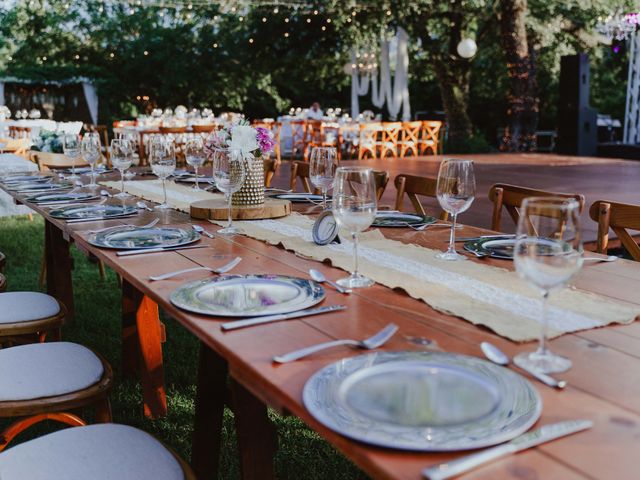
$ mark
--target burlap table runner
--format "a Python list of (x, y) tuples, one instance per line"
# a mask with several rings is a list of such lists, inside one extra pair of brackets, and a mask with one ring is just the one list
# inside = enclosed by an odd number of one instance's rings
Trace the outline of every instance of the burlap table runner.
[[(530, 341), (538, 338), (540, 331), (541, 295), (513, 272), (500, 268), (475, 262), (445, 262), (434, 257), (437, 251), (419, 246), (386, 239), (378, 229), (362, 234), (359, 248), (360, 272), (375, 281), (390, 288), (401, 288), (414, 298), (420, 299), (437, 310), (460, 317), (475, 324), (484, 325), (502, 336), (518, 342)], [(640, 307), (576, 289), (566, 288), (552, 293), (548, 310), (549, 319), (549, 337), (553, 338), (569, 332), (599, 327), (612, 323), (632, 323), (640, 313)], [(281, 245), (301, 256), (319, 261), (329, 260), (333, 265), (348, 271), (353, 268), (353, 244), (343, 235), (341, 244), (318, 246), (311, 239), (312, 220), (302, 215), (293, 214), (282, 219), (233, 222), (245, 235), (276, 245)]]

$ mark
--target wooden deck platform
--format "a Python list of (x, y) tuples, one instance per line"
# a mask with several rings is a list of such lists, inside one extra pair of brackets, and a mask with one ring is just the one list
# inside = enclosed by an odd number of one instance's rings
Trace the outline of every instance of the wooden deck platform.
[[(495, 154), (454, 155), (455, 157), (474, 159), (476, 167), (477, 189), (476, 200), (468, 211), (460, 216), (460, 222), (479, 227), (489, 228), (491, 221), (491, 204), (487, 196), (490, 186), (496, 182), (508, 183), (559, 192), (582, 193), (586, 198), (586, 208), (583, 214), (583, 229), (585, 242), (594, 242), (597, 236), (597, 224), (589, 219), (587, 211), (590, 204), (597, 200), (609, 200), (630, 203), (640, 204), (640, 162), (629, 160), (566, 156), (551, 154)], [(395, 200), (395, 189), (392, 182), (396, 174), (403, 173), (436, 177), (441, 157), (430, 156), (405, 159), (392, 158), (358, 161), (344, 160), (344, 164), (358, 164), (369, 165), (378, 170), (388, 170), (391, 175), (391, 180), (383, 197), (382, 204), (393, 205)], [(285, 160), (273, 181), (272, 186), (283, 187), (288, 186), (290, 175), (290, 164)], [(505, 217), (503, 224), (505, 230), (514, 228), (512, 222)]]

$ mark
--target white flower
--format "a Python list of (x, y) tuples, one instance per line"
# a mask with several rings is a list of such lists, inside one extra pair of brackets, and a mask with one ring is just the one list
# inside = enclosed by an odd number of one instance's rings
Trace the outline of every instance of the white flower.
[(260, 147), (257, 140), (257, 132), (253, 127), (247, 126), (237, 125), (233, 127), (231, 134), (231, 140), (229, 143), (229, 148), (241, 150), (244, 153), (249, 153), (254, 151)]

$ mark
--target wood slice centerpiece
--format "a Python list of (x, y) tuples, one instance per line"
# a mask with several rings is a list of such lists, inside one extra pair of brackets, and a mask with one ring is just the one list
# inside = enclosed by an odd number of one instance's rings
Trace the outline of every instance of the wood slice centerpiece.
[[(251, 220), (275, 218), (286, 216), (291, 213), (291, 201), (266, 197), (263, 204), (257, 205), (232, 205), (231, 213), (234, 220)], [(190, 205), (190, 216), (197, 219), (227, 220), (228, 214), (227, 203), (225, 199), (221, 198), (219, 199), (203, 200), (195, 202)]]

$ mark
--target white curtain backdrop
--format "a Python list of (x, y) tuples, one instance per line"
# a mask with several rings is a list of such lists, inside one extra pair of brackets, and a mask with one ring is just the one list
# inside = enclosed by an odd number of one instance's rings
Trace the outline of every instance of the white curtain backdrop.
[(98, 98), (95, 87), (92, 83), (84, 82), (82, 84), (85, 97), (89, 110), (93, 124), (98, 125)]
[[(372, 104), (378, 108), (382, 108), (386, 101), (388, 113), (392, 119), (397, 119), (402, 108), (402, 119), (406, 121), (411, 119), (411, 111), (408, 84), (408, 33), (400, 27), (397, 32), (396, 66), (392, 86), (390, 58), (390, 42), (384, 38), (380, 42), (380, 80), (378, 84), (378, 72), (374, 71), (370, 78), (368, 74), (360, 77), (356, 69), (352, 70), (352, 117), (356, 118), (359, 113), (359, 96), (367, 95), (369, 88), (369, 82), (371, 82)], [(352, 64), (357, 64), (356, 53), (352, 50), (351, 57)]]

